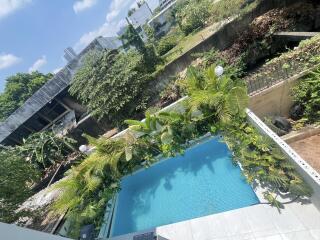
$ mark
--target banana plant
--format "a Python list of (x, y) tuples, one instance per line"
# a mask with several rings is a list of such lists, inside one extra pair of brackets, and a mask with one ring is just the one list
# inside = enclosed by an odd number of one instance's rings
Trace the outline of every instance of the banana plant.
[(129, 129), (134, 130), (132, 131), (138, 132), (144, 134), (151, 134), (151, 133), (159, 130), (159, 123), (156, 116), (151, 114), (147, 113), (144, 121), (132, 120), (125, 120), (124, 122), (129, 125)]

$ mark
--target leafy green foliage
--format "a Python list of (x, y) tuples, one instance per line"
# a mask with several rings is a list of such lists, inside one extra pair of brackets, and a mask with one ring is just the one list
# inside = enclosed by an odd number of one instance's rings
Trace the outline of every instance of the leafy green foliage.
[(204, 117), (213, 117), (218, 122), (220, 121), (225, 122), (229, 121), (235, 116), (240, 115), (244, 115), (244, 110), (248, 103), (248, 98), (245, 85), (240, 81), (234, 81), (226, 74), (220, 77), (217, 77), (214, 70), (214, 66), (210, 66), (205, 72), (198, 72), (195, 68), (189, 67), (186, 85), (187, 92), (190, 97), (190, 101), (189, 103), (192, 110), (200, 110), (204, 115)]
[(187, 35), (198, 29), (199, 29), (205, 26), (207, 20), (210, 15), (211, 3), (211, 1), (207, 0), (183, 0), (178, 3), (176, 15), (177, 22), (180, 28), (184, 33), (186, 35)]
[(139, 52), (143, 52), (145, 47), (144, 43), (134, 28), (131, 24), (129, 24), (125, 32), (121, 37), (120, 35), (120, 41), (121, 39), (123, 43), (123, 47), (128, 50), (130, 46), (132, 46), (136, 48)]
[(100, 52), (92, 52), (88, 54), (84, 62), (83, 66), (79, 69), (75, 75), (69, 91), (74, 96), (87, 106), (89, 111), (99, 119), (105, 118), (115, 125), (120, 125), (124, 119), (129, 116), (133, 116), (139, 111), (145, 108), (146, 101), (148, 100), (148, 93), (145, 91), (146, 85), (150, 79), (149, 70), (146, 66), (149, 64), (145, 61), (144, 56), (137, 51), (132, 49), (125, 53), (119, 53), (107, 50)]
[(246, 120), (241, 118), (237, 121), (229, 122), (223, 129), (223, 133), (224, 139), (228, 144), (234, 154), (234, 161), (240, 163), (247, 180), (250, 183), (259, 182), (266, 190), (264, 196), (271, 204), (277, 207), (281, 207), (279, 202), (276, 200), (276, 196), (282, 193), (289, 193), (293, 195), (293, 197), (309, 197), (312, 192), (311, 188), (306, 185), (301, 176), (295, 171), (295, 167), (289, 162), (278, 148), (269, 140), (265, 137), (259, 134), (255, 128), (246, 122)]
[(50, 74), (44, 74), (37, 72), (31, 73), (19, 73), (6, 79), (6, 85), (3, 93), (0, 94), (0, 121), (3, 121), (19, 107), (32, 95), (45, 83), (54, 75)]
[(15, 211), (23, 201), (25, 201), (32, 193), (30, 186), (39, 179), (40, 173), (35, 166), (31, 164), (26, 161), (25, 156), (21, 155), (19, 151), (14, 148), (4, 148), (0, 146), (0, 200), (1, 204), (0, 209), (0, 221), (10, 223), (14, 221), (19, 217), (24, 215), (26, 213), (16, 213)]
[(50, 132), (40, 132), (30, 136), (21, 146), (9, 147), (0, 146), (0, 188), (1, 186), (0, 197), (1, 206), (0, 215), (0, 221), (11, 222), (17, 219), (21, 216), (30, 216), (30, 213), (18, 211), (17, 213), (16, 210), (19, 206), (23, 202), (34, 193), (32, 190), (32, 186), (40, 180), (45, 174), (47, 169), (56, 162), (60, 162), (66, 159), (69, 154), (75, 151), (72, 145), (74, 142), (73, 140), (65, 137), (58, 137)]
[(228, 18), (234, 16), (248, 12), (256, 4), (246, 4), (246, 0), (225, 0), (221, 1), (199, 0), (179, 0), (174, 11), (176, 21), (182, 31), (187, 35), (193, 32), (201, 29), (209, 25)]
[(304, 109), (304, 117), (309, 123), (320, 122), (320, 68), (316, 69), (316, 70), (305, 77), (299, 80), (298, 84), (292, 88), (292, 94), (296, 103), (300, 104)]
[(161, 39), (157, 45), (156, 49), (157, 49), (158, 54), (161, 56), (165, 54), (177, 45), (177, 40), (176, 36), (172, 35), (171, 35), (161, 38)]
[(94, 222), (97, 227), (101, 225), (103, 216), (107, 202), (113, 197), (115, 192), (119, 190), (119, 181), (121, 177), (132, 172), (137, 166), (141, 166), (144, 162), (148, 163), (153, 160), (153, 156), (159, 153), (158, 149), (143, 139), (136, 139), (132, 134), (128, 134), (123, 138), (110, 140), (102, 138), (96, 139), (87, 136), (90, 144), (96, 148), (94, 153), (89, 156), (79, 165), (71, 169), (67, 177), (60, 181), (54, 188), (62, 190), (62, 194), (59, 199), (54, 205), (55, 210), (62, 213), (68, 209), (68, 217), (72, 220), (73, 230), (71, 236), (76, 237), (79, 231), (81, 225)]
[(241, 58), (236, 61), (233, 61), (231, 64), (228, 60), (223, 54), (214, 48), (209, 51), (201, 53), (197, 53), (192, 56), (196, 58), (201, 58), (201, 67), (203, 68), (207, 68), (213, 65), (219, 66), (223, 66), (224, 67), (224, 71), (228, 76), (229, 78), (233, 79), (237, 79), (243, 76), (243, 69), (245, 68), (244, 64), (241, 59)]
[(23, 141), (23, 145), (15, 147), (20, 151), (21, 155), (25, 156), (28, 161), (43, 170), (49, 167), (55, 163), (65, 160), (66, 156), (75, 151), (73, 145), (76, 141), (72, 139), (64, 136), (56, 136), (53, 132), (43, 131), (31, 135)]

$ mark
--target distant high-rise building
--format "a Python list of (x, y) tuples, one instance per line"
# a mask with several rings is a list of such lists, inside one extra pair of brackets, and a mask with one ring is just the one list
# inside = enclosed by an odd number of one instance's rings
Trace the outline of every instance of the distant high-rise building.
[(74, 50), (70, 47), (69, 47), (64, 50), (65, 55), (64, 53), (64, 58), (69, 62), (78, 57), (77, 56), (77, 55)]
[(116, 37), (98, 37), (97, 40), (103, 48), (110, 49), (117, 49), (122, 46), (122, 42)]

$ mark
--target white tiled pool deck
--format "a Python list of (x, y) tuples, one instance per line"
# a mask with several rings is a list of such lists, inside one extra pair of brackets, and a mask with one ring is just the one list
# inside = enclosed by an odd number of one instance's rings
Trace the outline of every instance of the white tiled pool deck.
[(235, 210), (192, 220), (157, 228), (157, 233), (162, 236), (169, 239), (176, 240), (180, 239), (187, 240), (242, 240), (246, 239), (265, 240), (320, 240), (320, 213), (313, 204), (308, 204), (302, 205), (298, 203), (292, 203), (287, 205), (280, 213), (277, 209), (268, 205), (258, 205)]
[[(275, 208), (268, 205), (262, 204), (203, 217), (169, 225), (158, 227), (154, 230), (157, 234), (169, 240), (320, 240), (320, 211), (311, 203), (307, 203), (303, 204), (294, 202), (295, 203), (286, 204), (284, 209), (280, 212)], [(133, 239), (133, 235), (130, 234), (113, 238), (115, 240), (129, 240)]]

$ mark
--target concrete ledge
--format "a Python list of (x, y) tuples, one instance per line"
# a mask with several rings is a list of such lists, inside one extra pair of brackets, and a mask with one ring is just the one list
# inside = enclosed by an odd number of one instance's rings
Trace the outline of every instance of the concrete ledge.
[(280, 37), (278, 38), (286, 39), (290, 41), (299, 41), (308, 39), (313, 37), (320, 33), (318, 32), (278, 32), (273, 35), (276, 37)]
[(320, 134), (320, 126), (308, 126), (298, 131), (294, 131), (288, 134), (281, 137), (281, 139), (285, 141), (285, 142), (289, 144), (297, 141), (302, 140), (306, 138), (311, 137), (315, 135)]
[(24, 228), (11, 224), (0, 223), (0, 229), (1, 235), (0, 239), (15, 240), (26, 240), (30, 239), (35, 240), (45, 240), (43, 239), (50, 240), (66, 240), (70, 238), (66, 238), (41, 232), (32, 230), (30, 229)]

